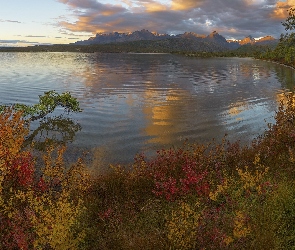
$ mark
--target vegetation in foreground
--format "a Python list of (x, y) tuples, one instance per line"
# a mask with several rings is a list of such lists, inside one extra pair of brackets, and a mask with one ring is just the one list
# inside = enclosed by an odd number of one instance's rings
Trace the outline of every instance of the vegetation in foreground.
[(81, 159), (68, 167), (63, 160), (64, 147), (49, 146), (43, 156), (43, 163), (41, 169), (36, 167), (37, 158), (33, 156), (30, 148), (23, 145), (28, 132), (29, 122), (23, 112), (13, 107), (2, 108), (0, 120), (0, 249), (189, 249), (292, 249), (295, 245), (295, 227), (293, 222), (295, 218), (295, 98), (294, 94), (288, 94), (276, 113), (276, 123), (269, 126), (264, 135), (253, 141), (251, 146), (244, 146), (224, 140), (220, 143), (214, 142), (207, 145), (187, 144), (180, 148), (162, 149), (153, 160), (148, 160), (142, 155), (138, 155), (131, 166), (111, 166), (111, 172), (102, 176), (91, 176), (87, 171), (87, 167)]

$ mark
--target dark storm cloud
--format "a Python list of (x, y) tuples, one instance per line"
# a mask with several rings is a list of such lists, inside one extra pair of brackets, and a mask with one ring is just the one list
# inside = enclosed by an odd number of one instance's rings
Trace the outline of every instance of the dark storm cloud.
[(158, 1), (150, 0), (142, 1), (132, 0), (122, 0), (123, 4), (118, 1), (116, 5), (107, 4), (94, 0), (58, 0), (67, 5), (73, 10), (77, 18), (77, 22), (72, 23), (64, 21), (59, 24), (71, 32), (90, 32), (94, 33), (101, 32), (126, 32), (144, 29), (161, 33), (172, 33), (177, 34), (189, 31), (201, 34), (207, 34), (215, 30), (227, 38), (232, 38), (241, 39), (248, 35), (259, 37), (269, 35), (277, 37), (284, 31), (281, 21), (285, 19), (287, 9), (295, 4), (295, 0), (280, 1), (272, 0), (173, 0), (168, 4), (164, 4)]

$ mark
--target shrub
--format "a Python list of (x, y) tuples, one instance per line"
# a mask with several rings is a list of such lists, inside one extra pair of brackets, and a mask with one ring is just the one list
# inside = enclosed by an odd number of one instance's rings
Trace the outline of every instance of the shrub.
[(44, 156), (44, 167), (41, 171), (41, 176), (37, 174), (34, 159), (32, 155), (29, 151), (22, 150), (22, 145), (27, 134), (29, 124), (24, 121), (22, 113), (9, 108), (5, 108), (0, 115), (0, 225), (0, 249), (44, 249), (48, 248), (57, 249), (77, 249), (83, 240), (85, 235), (79, 224), (80, 217), (84, 212), (84, 207), (81, 193), (87, 186), (85, 185), (87, 177), (83, 163), (80, 160), (70, 168), (68, 170), (62, 160), (63, 149), (58, 150), (56, 158), (51, 157), (54, 148), (49, 148), (47, 155)]

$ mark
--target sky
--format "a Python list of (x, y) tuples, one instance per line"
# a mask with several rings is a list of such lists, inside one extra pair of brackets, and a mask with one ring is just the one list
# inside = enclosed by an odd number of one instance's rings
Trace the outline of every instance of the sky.
[(128, 32), (145, 29), (154, 32), (171, 34), (180, 34), (186, 32), (209, 35), (212, 31), (216, 31), (227, 39), (242, 39), (249, 35), (257, 38), (269, 35), (279, 39), (280, 33), (286, 33), (281, 23), (288, 15), (288, 8), (295, 6), (295, 0), (12, 0), (6, 1), (2, 0), (0, 11), (0, 46), (25, 46), (43, 44), (66, 44), (88, 39), (97, 33)]

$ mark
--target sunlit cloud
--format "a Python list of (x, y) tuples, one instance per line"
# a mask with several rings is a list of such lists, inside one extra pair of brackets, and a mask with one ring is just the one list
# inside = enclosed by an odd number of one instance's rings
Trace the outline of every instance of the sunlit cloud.
[(92, 33), (127, 32), (144, 29), (161, 33), (176, 34), (183, 33), (187, 31), (202, 34), (208, 34), (215, 30), (226, 37), (233, 37), (241, 39), (249, 35), (256, 37), (271, 35), (277, 38), (284, 30), (281, 24), (282, 18), (286, 16), (286, 10), (290, 6), (295, 4), (295, 0), (287, 0), (286, 2), (274, 0), (165, 0), (122, 0), (112, 1), (112, 4), (94, 0), (57, 0), (69, 7), (76, 18), (74, 21), (60, 20), (59, 25), (70, 32), (87, 32)]
[(205, 3), (206, 0), (173, 0), (171, 4), (172, 10), (179, 10), (177, 11), (189, 10), (197, 8), (201, 6)]
[(105, 4), (103, 4), (95, 0), (57, 0), (60, 2), (66, 4), (73, 9), (82, 10), (82, 14), (84, 12), (93, 12), (106, 13), (108, 12), (114, 14), (122, 11), (126, 9), (119, 5)]
[(147, 3), (146, 3), (143, 5), (146, 11), (148, 12), (152, 12), (167, 11), (169, 7), (166, 5), (160, 3), (154, 2), (149, 2)]
[(244, 0), (247, 5), (259, 5), (266, 4), (264, 3), (268, 1), (263, 0)]
[(287, 0), (285, 1), (279, 1), (277, 2), (274, 10), (272, 14), (271, 15), (272, 18), (279, 19), (285, 19), (288, 15), (288, 9), (295, 6), (295, 0)]

